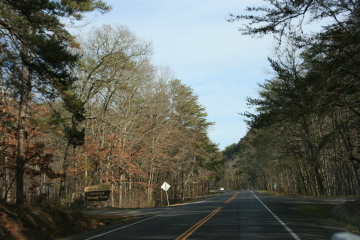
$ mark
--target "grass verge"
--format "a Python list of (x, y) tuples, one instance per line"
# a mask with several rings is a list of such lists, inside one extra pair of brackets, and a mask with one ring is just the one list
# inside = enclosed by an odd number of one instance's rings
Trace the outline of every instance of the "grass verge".
[(340, 204), (310, 204), (300, 205), (299, 208), (313, 215), (326, 221), (334, 223), (339, 226), (348, 230), (354, 232), (358, 234), (360, 233), (360, 200), (355, 201), (351, 201)]
[[(338, 204), (332, 204), (328, 203), (320, 204), (307, 204), (299, 205), (298, 208), (309, 213), (315, 217), (322, 219), (326, 221), (331, 222), (339, 226), (355, 233), (360, 234), (360, 199), (353, 201), (348, 201), (344, 203)], [(285, 194), (267, 191), (261, 191), (262, 193), (273, 196), (290, 196)]]

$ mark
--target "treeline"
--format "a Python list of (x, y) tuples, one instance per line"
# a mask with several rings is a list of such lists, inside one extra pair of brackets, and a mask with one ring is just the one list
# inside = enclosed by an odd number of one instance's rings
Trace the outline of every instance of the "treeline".
[(164, 181), (170, 183), (169, 198), (178, 201), (187, 197), (205, 194), (221, 176), (222, 157), (216, 145), (208, 139), (207, 130), (213, 123), (207, 121), (205, 109), (199, 104), (197, 96), (190, 87), (173, 77), (170, 70), (154, 66), (151, 62), (151, 44), (140, 39), (125, 26), (117, 25), (105, 25), (91, 30), (86, 35), (75, 37), (69, 34), (61, 21), (65, 18), (75, 21), (81, 19), (83, 13), (97, 9), (105, 12), (111, 9), (101, 1), (14, 1), (2, 0), (1, 4), (0, 39), (2, 48), (0, 67), (0, 153), (0, 190), (2, 201), (20, 204), (25, 202), (67, 205), (87, 186), (111, 182), (110, 207), (143, 207), (160, 206), (166, 204), (165, 192), (159, 188)]
[[(262, 11), (266, 14), (253, 16), (233, 16), (232, 20), (251, 20), (250, 24), (242, 30), (244, 34), (265, 34), (272, 33), (281, 41), (276, 51), (278, 57), (269, 60), (275, 77), (260, 84), (259, 97), (247, 99), (247, 104), (255, 109), (254, 113), (245, 113), (249, 129), (247, 135), (238, 143), (228, 147), (225, 152), (230, 160), (235, 161), (237, 169), (236, 176), (241, 179), (242, 188), (253, 188), (271, 190), (295, 194), (320, 195), (360, 195), (360, 189), (360, 31), (360, 7), (358, 1), (291, 1), (271, 1), (271, 7), (249, 8), (250, 11)], [(324, 25), (318, 32), (305, 34), (302, 27), (304, 22), (319, 22)], [(258, 24), (263, 24), (260, 28)]]

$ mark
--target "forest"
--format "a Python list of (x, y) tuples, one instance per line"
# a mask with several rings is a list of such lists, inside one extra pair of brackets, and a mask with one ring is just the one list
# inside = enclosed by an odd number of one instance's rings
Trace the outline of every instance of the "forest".
[(0, 75), (0, 184), (1, 202), (20, 204), (24, 203), (63, 206), (68, 206), (78, 201), (85, 187), (110, 182), (111, 193), (107, 206), (124, 208), (164, 206), (166, 202), (165, 193), (160, 187), (165, 181), (170, 184), (169, 197), (172, 201), (180, 201), (187, 197), (207, 194), (222, 174), (223, 157), (217, 146), (208, 138), (207, 131), (213, 123), (208, 121), (205, 109), (198, 101), (198, 97), (191, 88), (174, 77), (170, 69), (157, 67), (151, 63), (152, 48), (151, 43), (138, 37), (125, 25), (105, 25), (93, 28), (85, 35), (78, 36), (70, 34), (64, 19), (68, 19), (72, 23), (82, 19), (85, 13), (93, 11), (107, 12), (112, 8), (100, 0), (77, 0), (69, 1), (1, 0), (0, 5), (0, 42), (1, 46)]
[(244, 35), (260, 36), (271, 34), (278, 42), (275, 52), (275, 57), (268, 59), (272, 69), (272, 77), (259, 84), (259, 93), (257, 98), (248, 98), (247, 103), (252, 110), (241, 114), (246, 118), (249, 131), (239, 142), (227, 147), (224, 153), (227, 158), (227, 164), (237, 169), (225, 169), (227, 175), (233, 174), (225, 181), (230, 187), (261, 189), (296, 194), (321, 196), (360, 195), (360, 57), (360, 2), (349, 0), (328, 0), (322, 1), (312, 0), (278, 1), (271, 1), (271, 7), (248, 7), (249, 15), (231, 15), (229, 21), (246, 21), (245, 26), (239, 29)]
[(275, 191), (290, 194), (323, 196), (360, 195), (360, 2), (352, 0), (282, 0), (266, 1), (268, 6), (247, 8), (249, 15), (230, 14), (228, 22), (246, 22), (239, 28), (240, 34), (258, 37), (271, 34), (277, 41), (274, 57), (269, 57), (272, 78), (259, 83), (259, 97), (245, 99), (250, 110), (241, 114), (246, 117), (248, 132), (240, 141), (229, 146), (222, 152), (208, 137), (209, 128), (215, 123), (207, 121), (206, 109), (200, 104), (192, 88), (178, 80), (169, 68), (155, 66), (152, 62), (152, 42), (141, 39), (126, 26), (117, 24), (94, 27), (85, 34), (69, 33), (69, 26), (83, 19), (86, 13), (97, 11), (103, 14), (111, 10), (111, 6), (100, 0), (0, 0), (0, 190), (1, 202), (20, 205), (24, 203), (57, 206), (69, 206), (77, 202), (86, 187), (109, 183), (111, 192), (107, 205), (121, 208), (166, 206), (166, 195), (160, 186), (165, 182), (170, 183), (169, 197), (173, 203), (189, 197), (205, 195), (214, 189), (251, 189)]

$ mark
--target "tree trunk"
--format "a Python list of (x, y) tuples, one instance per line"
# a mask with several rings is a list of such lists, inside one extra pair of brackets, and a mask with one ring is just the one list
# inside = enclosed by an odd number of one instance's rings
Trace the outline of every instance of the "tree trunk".
[(29, 99), (31, 88), (31, 84), (29, 80), (29, 76), (27, 66), (22, 66), (21, 80), (22, 84), (21, 89), (20, 104), (19, 108), (18, 127), (18, 153), (16, 161), (16, 204), (24, 204), (24, 194), (23, 190), (24, 186), (24, 167), (26, 158), (27, 136), (25, 125), (27, 110)]

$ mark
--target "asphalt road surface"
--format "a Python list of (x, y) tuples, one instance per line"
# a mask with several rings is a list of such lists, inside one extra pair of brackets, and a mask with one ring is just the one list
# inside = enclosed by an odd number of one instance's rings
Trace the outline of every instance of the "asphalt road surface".
[(329, 223), (313, 219), (310, 215), (295, 208), (295, 206), (308, 202), (305, 198), (285, 197), (269, 196), (256, 191), (229, 191), (196, 203), (160, 208), (141, 209), (128, 211), (117, 210), (102, 212), (97, 210), (97, 214), (106, 214), (127, 215), (140, 216), (136, 220), (123, 224), (109, 226), (104, 228), (81, 235), (69, 238), (66, 240), (78, 240), (93, 239), (97, 240), (124, 239), (174, 239), (178, 240), (183, 239), (260, 239), (264, 240), (273, 239), (279, 240), (286, 239), (308, 240), (321, 239), (330, 240), (333, 233), (345, 231)]

